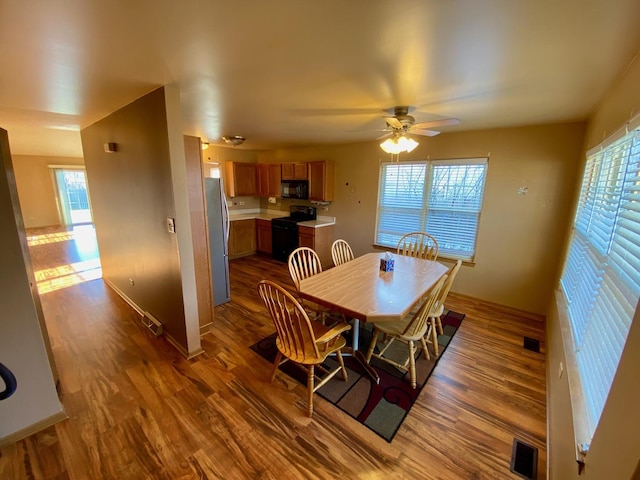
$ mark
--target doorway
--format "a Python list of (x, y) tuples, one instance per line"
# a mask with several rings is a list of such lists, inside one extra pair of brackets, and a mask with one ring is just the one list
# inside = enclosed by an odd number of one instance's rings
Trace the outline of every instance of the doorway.
[(85, 171), (79, 168), (73, 169), (66, 169), (54, 168), (54, 175), (58, 194), (57, 197), (61, 221), (64, 226), (70, 226), (82, 224), (92, 223), (92, 217)]

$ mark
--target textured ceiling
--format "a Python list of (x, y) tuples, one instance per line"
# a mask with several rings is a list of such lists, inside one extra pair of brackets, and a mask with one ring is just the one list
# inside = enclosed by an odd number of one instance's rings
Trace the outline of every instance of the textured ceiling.
[(57, 1), (7, 0), (0, 5), (0, 127), (8, 130), (12, 153), (30, 155), (82, 156), (79, 130), (159, 86), (173, 83), (180, 85), (185, 132), (218, 144), (222, 135), (243, 135), (248, 139), (241, 148), (255, 149), (374, 140), (394, 105), (410, 105), (417, 122), (457, 116), (462, 124), (442, 128), (442, 132), (579, 120), (584, 119), (640, 50), (640, 3), (636, 0), (566, 0), (562, 1), (486, 0), (339, 0), (246, 0), (242, 1), (148, 0), (61, 0)]

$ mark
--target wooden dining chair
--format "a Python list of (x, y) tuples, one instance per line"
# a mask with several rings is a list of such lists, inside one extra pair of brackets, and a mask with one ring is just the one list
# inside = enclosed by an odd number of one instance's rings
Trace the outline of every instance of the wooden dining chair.
[(322, 272), (322, 265), (318, 255), (312, 248), (306, 247), (299, 247), (290, 254), (288, 258), (288, 266), (291, 278), (297, 290), (299, 290), (300, 281), (307, 278)]
[(350, 246), (344, 239), (339, 239), (334, 241), (331, 248), (331, 254), (334, 265), (337, 266), (352, 260), (354, 259), (354, 255), (352, 250)]
[[(417, 384), (415, 364), (416, 348), (415, 342), (419, 342), (424, 356), (428, 361), (430, 357), (425, 338), (428, 327), (429, 315), (447, 277), (446, 273), (432, 289), (426, 299), (415, 314), (409, 318), (398, 321), (373, 323), (374, 330), (373, 337), (369, 346), (366, 358), (367, 364), (374, 357), (410, 373), (411, 386), (415, 389)], [(406, 344), (408, 348), (408, 357), (404, 363), (400, 363), (383, 355), (396, 340)], [(374, 353), (378, 338), (381, 333), (386, 336), (386, 342), (379, 353)]]
[[(322, 265), (318, 255), (314, 250), (308, 247), (299, 247), (290, 254), (288, 260), (288, 266), (291, 278), (298, 292), (299, 292), (300, 281), (322, 272)], [(312, 312), (312, 318), (325, 324), (326, 318), (336, 316), (326, 308), (312, 302), (302, 299), (298, 294), (298, 300), (308, 311)]]
[(458, 260), (447, 273), (447, 278), (442, 288), (438, 297), (432, 307), (428, 315), (428, 322), (427, 341), (432, 344), (434, 353), (437, 357), (439, 353), (438, 334), (443, 335), (443, 329), (441, 321), (441, 317), (444, 312), (444, 304), (453, 283), (461, 267), (462, 261)]
[(301, 281), (312, 276), (322, 272), (322, 265), (318, 255), (312, 248), (306, 247), (299, 247), (292, 252), (288, 258), (288, 266), (291, 278), (298, 293), (298, 302), (311, 313), (312, 319), (324, 323), (327, 316), (330, 315), (328, 309), (307, 300), (303, 299), (299, 296), (299, 286)]
[[(258, 291), (275, 325), (277, 334), (276, 343), (278, 351), (274, 363), (270, 381), (273, 382), (279, 366), (290, 360), (305, 369), (307, 373), (307, 413), (310, 418), (313, 413), (313, 393), (327, 382), (341, 370), (343, 379), (347, 381), (347, 373), (341, 352), (342, 348), (346, 346), (346, 341), (341, 334), (351, 328), (347, 323), (339, 323), (330, 328), (309, 319), (304, 309), (296, 299), (282, 287), (274, 282), (266, 280), (261, 280), (258, 285)], [(339, 366), (331, 370), (327, 370), (322, 364), (330, 354), (336, 354)], [(316, 373), (316, 369), (324, 374), (321, 379)]]
[(424, 232), (411, 232), (402, 236), (399, 241), (397, 247), (397, 254), (430, 260), (437, 261), (438, 251), (438, 243), (434, 237)]

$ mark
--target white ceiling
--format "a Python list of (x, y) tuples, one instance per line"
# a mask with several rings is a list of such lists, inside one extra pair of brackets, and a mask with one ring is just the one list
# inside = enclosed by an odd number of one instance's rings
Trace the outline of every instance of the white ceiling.
[(640, 2), (636, 0), (274, 0), (91, 0), (3, 0), (0, 6), (0, 127), (8, 130), (12, 154), (82, 157), (79, 130), (163, 84), (180, 84), (185, 132), (218, 144), (222, 135), (242, 135), (248, 138), (241, 148), (258, 149), (325, 143), (343, 143), (376, 139), (385, 125), (383, 118), (394, 105), (411, 105), (417, 122), (457, 116), (462, 124), (441, 128), (443, 132), (585, 119), (640, 48)]

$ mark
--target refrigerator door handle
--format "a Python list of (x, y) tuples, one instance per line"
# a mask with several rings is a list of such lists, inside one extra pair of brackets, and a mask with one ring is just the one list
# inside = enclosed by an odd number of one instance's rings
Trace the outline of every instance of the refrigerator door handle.
[(228, 251), (229, 231), (230, 227), (229, 222), (229, 210), (228, 205), (224, 191), (224, 186), (222, 178), (220, 180), (221, 190), (220, 194), (221, 196), (223, 208), (223, 218), (224, 240), (224, 248), (225, 256), (228, 256)]

